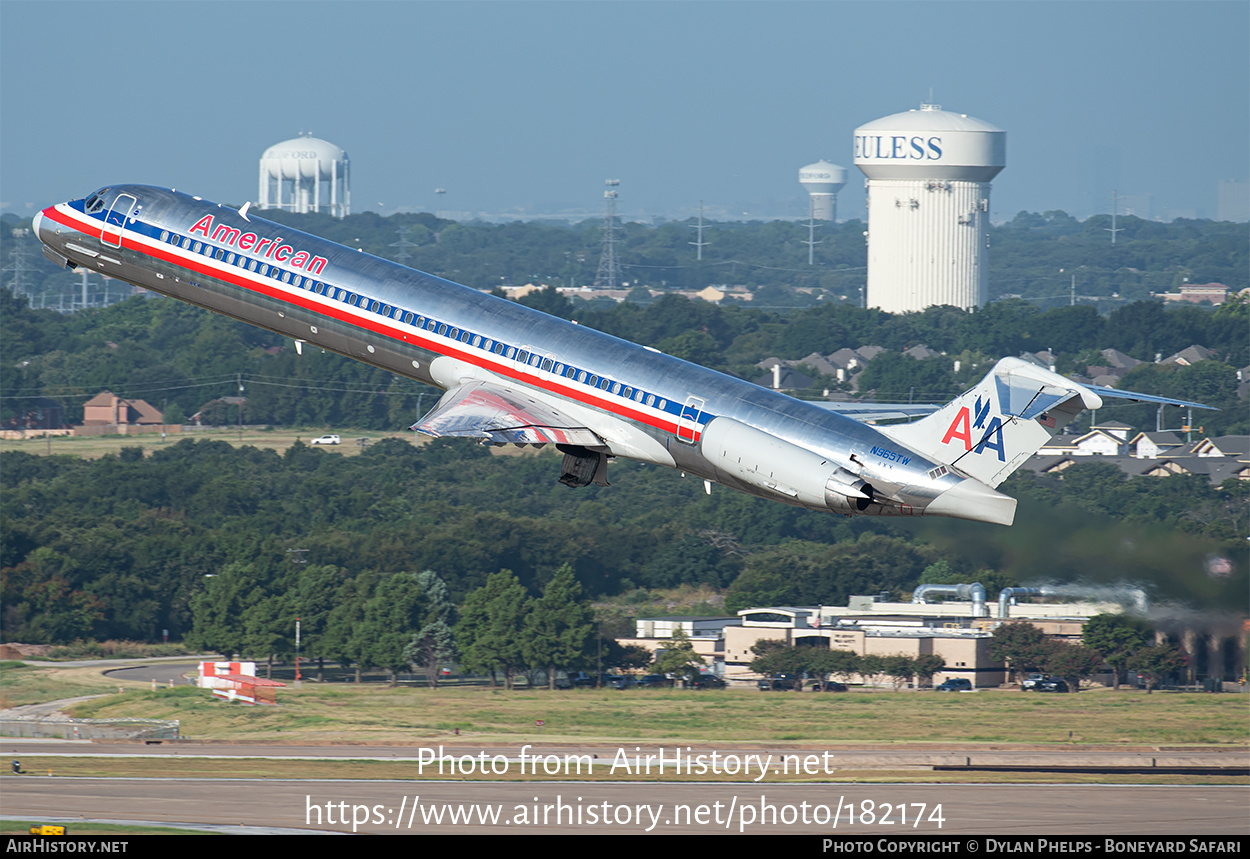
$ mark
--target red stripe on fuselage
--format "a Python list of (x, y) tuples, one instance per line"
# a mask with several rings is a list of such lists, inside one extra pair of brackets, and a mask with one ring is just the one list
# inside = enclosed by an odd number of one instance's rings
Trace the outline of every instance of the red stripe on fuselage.
[[(299, 294), (305, 291), (293, 286), (294, 294), (290, 294), (263, 281), (232, 270), (234, 266), (224, 266), (220, 269), (169, 252), (164, 244), (156, 242), (150, 247), (128, 235), (123, 228), (120, 246), (177, 266), (191, 272), (226, 282), (240, 288), (345, 322), (355, 327), (410, 345), (417, 345), (437, 354), (454, 358), (520, 382), (642, 424), (676, 435), (678, 424), (659, 422), (649, 415), (619, 406), (616, 402), (586, 395), (581, 389), (551, 383), (516, 370), (511, 361), (501, 365), (482, 360), (481, 354), (441, 346), (423, 336), (414, 335), (370, 318), (361, 318), (333, 304), (330, 298), (324, 306)], [(74, 211), (62, 212), (57, 205), (43, 210), (45, 217), (86, 235), (91, 235), (86, 228), (96, 228), (97, 222)], [(693, 441), (697, 442), (701, 436), (701, 428), (696, 424)]]

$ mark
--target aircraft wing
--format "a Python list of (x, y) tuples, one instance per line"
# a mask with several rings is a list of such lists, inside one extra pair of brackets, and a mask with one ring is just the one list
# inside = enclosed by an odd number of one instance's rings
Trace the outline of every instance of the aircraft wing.
[(931, 414), (940, 409), (941, 405), (910, 404), (859, 403), (814, 400), (805, 402), (823, 409), (836, 412), (844, 416), (866, 423), (872, 421), (919, 417)]
[(486, 382), (469, 382), (449, 390), (432, 410), (410, 428), (434, 437), (471, 437), (483, 439), (495, 444), (534, 444), (553, 443), (591, 447), (599, 447), (604, 443), (596, 434), (557, 409), (522, 392)]

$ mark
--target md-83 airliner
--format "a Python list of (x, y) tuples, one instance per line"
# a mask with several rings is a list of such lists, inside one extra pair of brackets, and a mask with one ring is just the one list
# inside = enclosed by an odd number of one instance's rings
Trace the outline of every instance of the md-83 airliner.
[(413, 428), (431, 436), (463, 436), (494, 444), (555, 445), (564, 453), (559, 480), (569, 486), (606, 485), (608, 459), (621, 456), (658, 464), (767, 499), (846, 515), (941, 516), (1011, 525), (1017, 501), (994, 489), (1083, 408), (1097, 409), (1106, 396), (1203, 408), (1193, 403), (1082, 385), (1017, 358), (1003, 358), (973, 389), (911, 424), (872, 426), (867, 421), (922, 413), (906, 407), (808, 403), (512, 302), (259, 218), (245, 205), (238, 210), (175, 191), (141, 185), (114, 185), (42, 210), (32, 224), (48, 258), (69, 269), (83, 267), (291, 337), (299, 350), (307, 343), (446, 390), (446, 394)]

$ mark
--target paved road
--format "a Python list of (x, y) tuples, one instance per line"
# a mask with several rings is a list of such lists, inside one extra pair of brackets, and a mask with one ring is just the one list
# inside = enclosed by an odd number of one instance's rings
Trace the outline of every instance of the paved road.
[[(767, 758), (771, 778), (795, 772), (801, 764), (808, 774), (831, 774), (843, 769), (892, 769), (941, 766), (1034, 767), (1176, 768), (1180, 767), (1237, 768), (1250, 772), (1250, 753), (1243, 749), (1203, 750), (1113, 746), (1091, 747), (1061, 747), (1017, 744), (952, 746), (933, 744), (912, 744), (875, 748), (862, 747), (798, 749), (788, 746), (757, 744), (666, 747), (651, 743), (619, 745), (606, 743), (567, 745), (537, 743), (523, 748), (530, 757), (589, 756), (597, 769), (607, 768), (624, 753), (627, 759), (662, 753), (671, 762), (675, 755), (709, 755), (714, 751), (724, 756)], [(480, 745), (467, 740), (455, 743), (435, 740), (405, 744), (301, 744), (168, 741), (151, 745), (136, 741), (37, 740), (1, 738), (0, 754), (10, 758), (37, 755), (189, 757), (409, 761), (431, 760), (436, 757), (506, 757), (516, 769), (524, 743)]]
[[(350, 831), (377, 833), (549, 834), (568, 833), (766, 834), (999, 835), (1061, 839), (1110, 837), (1221, 837), (1250, 835), (1246, 787), (950, 785), (746, 785), (651, 783), (646, 784), (405, 782), (399, 781), (103, 779), (4, 777), (4, 813), (15, 815), (124, 819)], [(452, 813), (471, 815), (469, 823), (450, 823)], [(912, 828), (922, 803), (922, 820)], [(941, 825), (933, 815), (940, 804)]]

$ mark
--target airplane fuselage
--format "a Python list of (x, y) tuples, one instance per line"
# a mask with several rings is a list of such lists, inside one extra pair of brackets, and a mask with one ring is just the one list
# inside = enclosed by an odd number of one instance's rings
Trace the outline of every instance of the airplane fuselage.
[[(234, 209), (169, 190), (139, 185), (114, 185), (83, 199), (47, 207), (34, 221), (48, 257), (67, 266), (82, 266), (295, 339), (449, 391), (477, 382), (560, 413), (569, 425), (589, 429), (569, 435), (567, 448), (586, 455), (622, 456), (660, 464), (772, 500), (851, 515), (940, 515), (1010, 523), (1015, 502), (870, 426), (826, 409), (526, 307), (287, 227)], [(941, 505), (933, 500), (954, 489)]]

